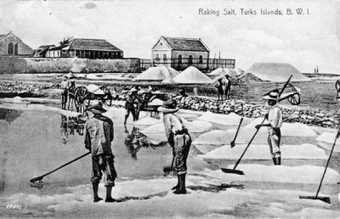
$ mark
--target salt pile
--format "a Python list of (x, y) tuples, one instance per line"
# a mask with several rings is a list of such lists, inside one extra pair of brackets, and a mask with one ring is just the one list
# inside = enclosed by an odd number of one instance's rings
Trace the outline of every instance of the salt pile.
[(150, 126), (161, 123), (162, 121), (158, 119), (153, 118), (148, 116), (149, 117), (145, 117), (137, 121), (135, 121), (134, 120), (133, 125), (140, 128), (141, 127)]
[[(239, 123), (241, 118), (242, 117), (234, 113), (230, 113), (226, 115), (224, 114), (220, 114), (209, 112), (204, 112), (201, 117), (198, 118), (198, 120), (201, 120), (210, 122), (222, 125), (231, 126), (240, 124)], [(244, 121), (242, 122), (247, 122), (245, 121), (249, 119), (244, 118)]]
[[(327, 159), (326, 153), (321, 149), (314, 145), (310, 144), (304, 144), (300, 145), (281, 145), (281, 150), (282, 160), (291, 159), (299, 159), (308, 160), (323, 159)], [(227, 146), (220, 147), (204, 155), (199, 155), (199, 157), (206, 159), (214, 159), (237, 160), (245, 149), (246, 145), (237, 145), (233, 148), (230, 147), (230, 145), (225, 145)], [(245, 160), (271, 160), (271, 156), (270, 151), (268, 145), (251, 145), (248, 149), (246, 153), (243, 158)]]
[(226, 144), (231, 140), (227, 138), (226, 139), (227, 134), (225, 131), (219, 130), (212, 130), (212, 131), (205, 133), (199, 136), (193, 143), (195, 145), (213, 145), (217, 146)]
[[(297, 69), (293, 66), (287, 63), (254, 63), (247, 71), (247, 73), (251, 73), (263, 80), (267, 81), (280, 82), (284, 82), (288, 79), (290, 75), (293, 75), (292, 80), (293, 81), (309, 81), (310, 79), (305, 76)], [(272, 73), (275, 72), (275, 74)]]
[(12, 104), (2, 103), (4, 104), (0, 104), (0, 107), (7, 109), (22, 110), (29, 110), (44, 111), (48, 111), (60, 113), (62, 115), (70, 117), (76, 117), (82, 114), (74, 111), (63, 110), (59, 108), (55, 107), (47, 106), (39, 104), (25, 104), (27, 105), (19, 104)]
[[(324, 132), (326, 133), (322, 133), (316, 140), (318, 141), (318, 145), (328, 150), (331, 150), (333, 144), (335, 139), (336, 133), (337, 132), (330, 133), (332, 132)], [(336, 152), (340, 152), (340, 139), (338, 139), (334, 148), (335, 153)]]
[(185, 126), (188, 128), (189, 132), (199, 133), (204, 132), (210, 129), (211, 129), (212, 125), (211, 123), (204, 121), (194, 121), (192, 122), (187, 122), (186, 121)]
[(165, 128), (163, 124), (164, 123), (159, 123), (146, 128), (142, 130), (141, 129), (141, 134), (142, 133), (149, 138), (152, 142), (152, 143), (156, 144), (160, 144), (162, 142), (166, 142), (167, 140), (165, 133)]
[[(283, 122), (281, 129), (281, 132), (282, 136), (299, 137), (315, 137), (316, 133), (313, 129), (313, 128), (307, 125), (300, 123), (287, 123)], [(256, 131), (255, 126), (263, 121), (263, 118), (258, 118), (256, 119), (255, 119), (249, 124), (245, 126), (240, 128), (239, 134), (237, 138), (236, 142), (240, 143), (244, 143), (248, 142), (251, 137), (255, 131)], [(258, 133), (255, 139), (258, 140), (254, 142), (259, 142), (259, 138), (263, 141), (266, 141), (268, 131), (267, 127), (262, 127), (258, 132)], [(234, 133), (236, 132), (236, 128), (233, 128), (226, 131), (229, 133)], [(267, 123), (267, 121), (264, 122)]]
[(162, 65), (162, 66), (151, 67), (149, 68), (145, 71), (140, 74), (135, 78), (133, 79), (136, 81), (157, 81), (172, 82), (174, 77), (178, 75), (179, 73), (174, 69), (170, 67), (167, 67)]
[(282, 132), (282, 136), (287, 136), (304, 137), (314, 137), (317, 135), (313, 128), (305, 124), (299, 123), (283, 123), (281, 128)]
[[(270, 166), (255, 164), (239, 164), (238, 169), (243, 171), (245, 175), (236, 175), (223, 173), (221, 170), (211, 171), (208, 175), (212, 177), (216, 177), (225, 178), (226, 180), (241, 181), (273, 182), (284, 183), (316, 184), (320, 183), (320, 179), (325, 168), (321, 166), (306, 165), (300, 166)], [(340, 180), (340, 174), (332, 168), (329, 168), (326, 173), (324, 180), (324, 184), (337, 184)], [(230, 165), (226, 168), (233, 168), (233, 165)]]
[(212, 80), (207, 76), (200, 71), (195, 67), (191, 66), (190, 66), (181, 73), (175, 77), (174, 76), (173, 80), (175, 83), (186, 84), (207, 84), (212, 83)]

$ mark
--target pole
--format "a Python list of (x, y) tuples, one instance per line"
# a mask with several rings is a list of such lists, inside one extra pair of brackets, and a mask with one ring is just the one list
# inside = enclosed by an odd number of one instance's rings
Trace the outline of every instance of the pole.
[(336, 143), (337, 140), (340, 134), (340, 128), (337, 133), (333, 144), (332, 147), (330, 154), (326, 163), (326, 165), (321, 179), (319, 185), (318, 189), (316, 193), (315, 198), (317, 198), (321, 188), (326, 172), (328, 168), (329, 163), (333, 153)]
[(67, 166), (72, 163), (92, 153), (90, 152), (88, 152), (84, 154), (64, 164), (44, 174), (40, 176), (32, 178), (30, 181), (30, 182), (34, 183), (35, 181), (39, 181), (43, 179), (45, 176), (49, 175), (66, 166)]

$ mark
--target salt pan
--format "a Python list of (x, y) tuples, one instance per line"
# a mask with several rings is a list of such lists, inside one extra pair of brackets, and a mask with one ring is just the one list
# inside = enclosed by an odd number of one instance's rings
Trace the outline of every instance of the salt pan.
[[(283, 160), (288, 159), (299, 159), (308, 160), (323, 159), (327, 159), (326, 153), (321, 149), (314, 145), (310, 144), (304, 144), (300, 145), (281, 145), (281, 155)], [(220, 159), (233, 160), (237, 160), (245, 149), (246, 145), (236, 145), (233, 149), (228, 145), (220, 147), (204, 155), (199, 155), (199, 157), (207, 159)], [(271, 157), (268, 145), (251, 145), (248, 149), (246, 153), (243, 158), (245, 160), (265, 160), (263, 159), (271, 160)]]

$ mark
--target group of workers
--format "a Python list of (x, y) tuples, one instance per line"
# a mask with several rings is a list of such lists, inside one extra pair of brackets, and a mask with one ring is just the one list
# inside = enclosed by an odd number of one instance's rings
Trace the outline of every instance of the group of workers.
[[(92, 174), (91, 179), (93, 191), (93, 201), (96, 202), (103, 200), (98, 194), (99, 183), (104, 174), (104, 181), (106, 189), (106, 193), (105, 202), (114, 202), (118, 200), (113, 199), (111, 194), (117, 175), (114, 164), (114, 156), (112, 152), (111, 145), (114, 138), (114, 128), (113, 121), (105, 115), (106, 110), (100, 101), (98, 104), (88, 107), (85, 111), (86, 120), (84, 133), (85, 141), (84, 139), (85, 148), (91, 151), (92, 159)], [(177, 183), (172, 189), (175, 194), (186, 194), (186, 186), (187, 160), (192, 140), (189, 131), (185, 126), (181, 117), (176, 113), (179, 109), (175, 100), (170, 98), (166, 101), (164, 101), (162, 106), (158, 107), (157, 111), (163, 114), (163, 121), (168, 142), (172, 149), (172, 155), (173, 159), (170, 169), (177, 174)], [(282, 112), (277, 103), (279, 102), (279, 90), (273, 90), (263, 97), (268, 102), (269, 110), (265, 117), (265, 122), (256, 126), (255, 128), (268, 127), (268, 142), (274, 165), (281, 165), (281, 154), (280, 149), (282, 118)], [(129, 90), (127, 96), (125, 105), (126, 111), (124, 123), (125, 125), (130, 114), (132, 114), (134, 121), (138, 120), (140, 108), (145, 101), (149, 100), (152, 93), (152, 88), (142, 89), (137, 86)], [(75, 87), (75, 83), (72, 77), (66, 76), (61, 84), (63, 90), (62, 97), (62, 107), (65, 109), (70, 90)], [(218, 82), (219, 96), (218, 100), (223, 100), (223, 94), (229, 99), (230, 87), (230, 79), (227, 74), (225, 80), (219, 79)], [(183, 88), (179, 93), (183, 98), (187, 96)]]
[[(106, 110), (104, 108), (102, 104), (98, 104), (88, 107), (85, 112), (87, 119), (85, 125), (85, 148), (91, 151), (92, 159), (92, 175), (91, 179), (93, 191), (93, 201), (96, 202), (103, 200), (98, 194), (98, 186), (103, 174), (105, 175), (104, 180), (106, 191), (106, 195), (105, 202), (113, 202), (118, 201), (113, 199), (111, 194), (117, 175), (114, 165), (114, 156), (112, 152), (111, 145), (114, 135), (114, 130), (113, 121), (105, 115)], [(174, 114), (179, 110), (175, 101), (171, 99), (165, 102), (162, 106), (158, 108), (158, 112), (163, 113), (163, 120), (165, 131), (169, 144), (172, 148), (173, 161), (171, 169), (177, 173), (178, 179), (177, 185), (173, 187), (174, 194), (185, 194), (186, 192), (185, 179), (187, 171), (187, 165), (186, 163), (190, 148), (191, 142), (191, 137), (188, 130), (185, 126), (182, 119), (178, 115)]]
[[(103, 200), (98, 194), (98, 185), (104, 173), (104, 178), (106, 190), (105, 202), (114, 202), (118, 200), (113, 199), (111, 194), (117, 175), (114, 165), (114, 156), (111, 149), (111, 145), (114, 136), (113, 121), (104, 115), (106, 111), (101, 103), (90, 107), (85, 111), (87, 119), (85, 126), (85, 147), (92, 152), (92, 175), (91, 179), (93, 191), (93, 201), (96, 202)], [(189, 131), (185, 126), (182, 119), (177, 113), (179, 109), (175, 100), (170, 99), (163, 102), (162, 106), (158, 107), (158, 112), (162, 113), (166, 136), (169, 144), (172, 149), (173, 160), (171, 166), (171, 170), (177, 174), (177, 183), (172, 189), (175, 194), (186, 194), (186, 186), (187, 160), (192, 140)], [(273, 90), (264, 97), (270, 107), (266, 116), (265, 115), (266, 122), (256, 126), (256, 130), (262, 127), (268, 127), (268, 142), (273, 159), (274, 165), (281, 165), (281, 160), (280, 143), (281, 137), (282, 113), (280, 108), (277, 104), (279, 100), (279, 90)], [(134, 89), (131, 94), (135, 94)]]

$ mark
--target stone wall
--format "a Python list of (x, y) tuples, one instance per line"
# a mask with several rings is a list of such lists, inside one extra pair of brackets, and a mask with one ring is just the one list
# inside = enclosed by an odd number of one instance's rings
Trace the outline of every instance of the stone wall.
[(137, 58), (111, 59), (89, 59), (67, 58), (26, 58), (16, 57), (0, 56), (0, 73), (54, 73), (75, 72), (86, 73), (91, 72), (91, 73), (114, 72), (121, 73), (138, 72), (140, 65), (140, 60)]
[[(239, 101), (229, 100), (221, 102), (217, 102), (216, 100), (210, 98), (200, 97), (195, 97), (189, 96), (178, 101), (178, 105), (180, 108), (193, 110), (200, 111), (208, 111), (218, 113), (228, 114), (232, 112), (246, 117), (253, 118), (263, 117), (267, 113), (268, 107), (262, 104), (248, 103), (244, 101)], [(288, 122), (298, 122), (310, 125), (314, 125), (324, 127), (336, 127), (337, 123), (336, 115), (327, 111), (318, 109), (313, 109), (296, 106), (293, 107), (281, 106), (283, 113), (283, 121)]]

